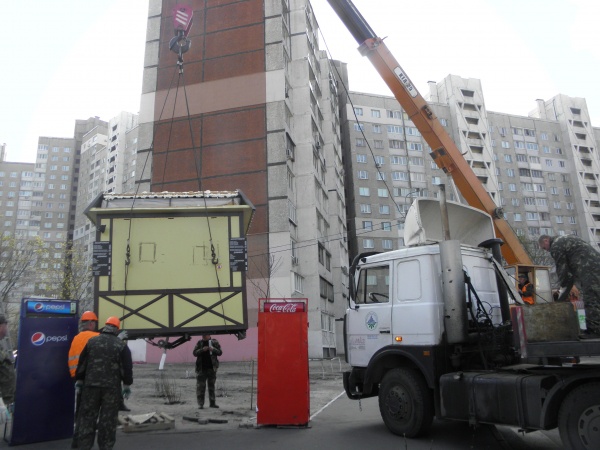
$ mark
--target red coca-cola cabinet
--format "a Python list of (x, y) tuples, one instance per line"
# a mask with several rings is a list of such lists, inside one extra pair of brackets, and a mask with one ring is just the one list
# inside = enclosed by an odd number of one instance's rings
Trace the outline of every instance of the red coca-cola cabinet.
[(309, 423), (310, 402), (308, 352), (308, 336), (307, 299), (259, 299), (258, 340), (257, 425), (278, 425), (305, 426)]

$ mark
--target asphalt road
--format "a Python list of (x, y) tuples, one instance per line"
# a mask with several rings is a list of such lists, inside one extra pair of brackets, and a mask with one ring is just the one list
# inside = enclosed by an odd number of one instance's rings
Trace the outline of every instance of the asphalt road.
[[(190, 430), (181, 431), (126, 433), (118, 431), (115, 450), (135, 450), (205, 448), (217, 449), (272, 450), (340, 449), (349, 450), (378, 447), (384, 449), (433, 450), (476, 449), (480, 450), (557, 449), (562, 448), (556, 432), (544, 433), (537, 432), (522, 436), (511, 428), (484, 425), (474, 429), (463, 423), (444, 421), (435, 421), (428, 436), (418, 439), (407, 440), (389, 433), (380, 418), (377, 399), (371, 398), (358, 402), (350, 400), (344, 395), (340, 395), (327, 406), (313, 414), (308, 428), (274, 428), (268, 427), (215, 430), (202, 429), (202, 425), (198, 425), (198, 431)], [(24, 450), (50, 450), (70, 448), (70, 439), (17, 446)], [(6, 442), (1, 442), (0, 447), (8, 447)]]

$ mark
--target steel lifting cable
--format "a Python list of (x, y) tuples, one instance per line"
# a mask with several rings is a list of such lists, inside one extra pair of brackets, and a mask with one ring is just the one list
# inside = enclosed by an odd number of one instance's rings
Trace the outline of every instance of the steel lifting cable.
[[(202, 154), (201, 150), (196, 158), (196, 148), (195, 144), (190, 111), (186, 87), (183, 66), (183, 56), (180, 50), (178, 59), (179, 73), (182, 83), (186, 108), (187, 119), (192, 146), (192, 153), (194, 157), (194, 164), (196, 171), (198, 183), (198, 189), (202, 194), (205, 209), (207, 209), (206, 193), (202, 192), (202, 177), (201, 173), (202, 163)], [(219, 297), (219, 301), (222, 311), (224, 325), (226, 325), (224, 306), (223, 307), (222, 289), (217, 268), (219, 263), (214, 244), (209, 216), (207, 213), (206, 217), (211, 253), (211, 262), (214, 267)], [(202, 139), (202, 129), (200, 135), (200, 139)]]
[[(153, 131), (152, 139), (141, 171), (139, 181), (137, 184), (130, 209), (126, 250), (125, 257), (124, 286), (124, 295), (122, 311), (122, 318), (125, 314), (125, 306), (128, 293), (127, 285), (128, 281), (129, 268), (131, 261), (131, 249), (130, 245), (131, 241), (132, 227), (135, 203), (138, 197), (139, 191), (141, 184), (142, 176), (145, 172), (150, 156), (153, 152), (154, 147), (154, 143), (156, 136), (158, 127), (156, 126)], [(173, 87), (176, 71), (174, 71), (170, 81), (168, 90), (162, 105), (158, 120), (160, 122), (163, 116), (170, 93)], [(179, 85), (179, 78), (176, 90), (176, 95), (174, 103), (174, 108), (176, 104), (177, 93)], [(169, 130), (169, 144), (172, 128), (172, 121)], [(169, 147), (167, 147), (167, 159), (168, 155)], [(174, 109), (173, 109), (172, 117), (174, 116)], [(163, 184), (164, 182), (164, 171), (163, 173)]]

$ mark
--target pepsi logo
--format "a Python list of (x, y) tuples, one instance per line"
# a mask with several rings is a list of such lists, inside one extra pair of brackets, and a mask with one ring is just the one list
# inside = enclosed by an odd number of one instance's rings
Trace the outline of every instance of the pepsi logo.
[(36, 332), (32, 335), (31, 339), (31, 343), (36, 346), (39, 346), (43, 345), (46, 340), (46, 337), (44, 333), (40, 332)]
[(44, 307), (43, 303), (36, 303), (34, 306), (34, 311), (38, 312), (42, 312), (44, 308)]

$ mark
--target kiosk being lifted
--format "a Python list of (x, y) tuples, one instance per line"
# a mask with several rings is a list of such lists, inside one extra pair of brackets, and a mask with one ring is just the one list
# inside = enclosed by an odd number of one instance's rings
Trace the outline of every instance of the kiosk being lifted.
[(101, 322), (110, 316), (119, 317), (130, 338), (182, 337), (166, 346), (172, 348), (190, 339), (190, 336), (209, 332), (213, 334), (236, 334), (241, 340), (247, 329), (247, 316), (245, 278), (247, 267), (246, 234), (254, 212), (254, 207), (240, 191), (171, 192), (132, 194), (102, 194), (86, 209), (86, 216), (96, 225), (97, 235), (94, 243), (95, 307)]

